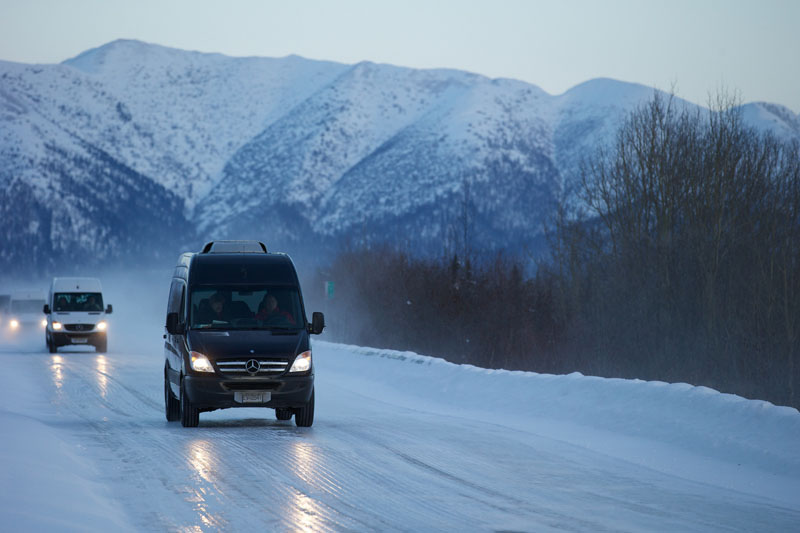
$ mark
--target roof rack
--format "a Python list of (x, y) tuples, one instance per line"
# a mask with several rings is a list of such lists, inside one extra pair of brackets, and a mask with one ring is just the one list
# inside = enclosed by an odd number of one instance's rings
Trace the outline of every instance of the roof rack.
[(259, 241), (251, 240), (220, 240), (218, 241), (211, 241), (205, 244), (201, 252), (202, 254), (219, 253), (267, 253), (267, 248), (265, 244)]

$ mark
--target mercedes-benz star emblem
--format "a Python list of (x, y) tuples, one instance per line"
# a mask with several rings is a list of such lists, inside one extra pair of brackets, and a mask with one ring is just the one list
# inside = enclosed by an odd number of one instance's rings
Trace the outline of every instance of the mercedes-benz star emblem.
[(257, 360), (253, 359), (249, 359), (245, 364), (245, 368), (248, 373), (252, 374), (256, 374), (260, 369), (260, 364)]

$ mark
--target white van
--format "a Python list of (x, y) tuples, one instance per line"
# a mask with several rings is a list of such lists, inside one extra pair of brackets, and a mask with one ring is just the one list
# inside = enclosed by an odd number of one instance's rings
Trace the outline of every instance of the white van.
[(7, 320), (3, 323), (10, 333), (24, 332), (26, 333), (43, 329), (45, 325), (45, 321), (41, 318), (41, 311), (42, 307), (45, 303), (45, 297), (43, 292), (34, 290), (18, 290), (11, 293), (8, 309)]
[(56, 353), (58, 346), (92, 344), (98, 353), (105, 353), (107, 349), (107, 328), (106, 315), (112, 314), (112, 306), (103, 307), (104, 303), (100, 281), (95, 278), (54, 278), (49, 292), (48, 301), (43, 310), (47, 316), (46, 335), (46, 343), (50, 353)]

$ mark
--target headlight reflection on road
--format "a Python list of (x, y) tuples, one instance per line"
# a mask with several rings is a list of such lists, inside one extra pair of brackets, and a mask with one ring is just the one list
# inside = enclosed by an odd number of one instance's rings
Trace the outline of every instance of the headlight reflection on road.
[(319, 505), (315, 500), (308, 496), (294, 490), (291, 495), (290, 506), (289, 512), (291, 517), (291, 521), (296, 531), (301, 531), (305, 532), (318, 531), (322, 530), (322, 524), (319, 509)]
[(95, 360), (97, 373), (97, 381), (100, 391), (101, 397), (106, 398), (108, 386), (108, 363), (106, 357), (103, 355), (97, 355)]
[(315, 484), (314, 473), (314, 454), (311, 446), (302, 442), (292, 442), (290, 449), (290, 454), (292, 458), (292, 462), (294, 467), (294, 473), (305, 482), (311, 484)]
[(213, 484), (213, 480), (210, 476), (210, 457), (213, 453), (210, 442), (205, 440), (193, 440), (188, 442), (188, 457), (189, 463), (193, 470), (205, 481)]
[[(335, 482), (319, 459), (319, 454), (315, 453), (314, 446), (304, 442), (291, 442), (290, 447), (290, 456), (292, 460), (293, 472), (296, 476), (315, 491), (337, 492), (341, 489)], [(323, 527), (323, 520), (324, 508), (313, 498), (297, 490), (293, 490), (288, 503), (292, 523), (298, 531), (320, 531)]]
[(56, 389), (60, 391), (63, 385), (63, 379), (62, 366), (63, 360), (61, 356), (57, 355), (53, 355), (51, 359), (51, 370), (53, 374), (53, 379)]
[(205, 528), (224, 529), (225, 522), (219, 520), (209, 511), (206, 499), (210, 493), (218, 492), (213, 474), (215, 466), (218, 462), (212, 443), (206, 440), (192, 440), (187, 443), (187, 451), (186, 456), (190, 466), (203, 482), (195, 482), (189, 489), (191, 495), (187, 500), (192, 502)]
[(313, 487), (317, 490), (325, 491), (333, 494), (337, 494), (341, 492), (342, 488), (337, 479), (335, 473), (330, 470), (327, 465), (323, 454), (312, 444), (300, 441), (296, 441), (291, 443), (289, 451), (292, 462), (293, 473), (308, 485)]

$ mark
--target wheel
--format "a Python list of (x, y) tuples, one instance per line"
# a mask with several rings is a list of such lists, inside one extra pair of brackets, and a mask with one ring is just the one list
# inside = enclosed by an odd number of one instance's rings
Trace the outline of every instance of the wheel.
[(197, 427), (199, 423), (199, 411), (191, 402), (186, 394), (184, 380), (181, 378), (180, 397), (180, 419), (182, 427)]
[(53, 354), (57, 352), (57, 347), (55, 343), (55, 340), (50, 338), (50, 336), (46, 334), (46, 343), (49, 353)]
[(168, 379), (165, 374), (164, 383), (164, 388), (165, 410), (166, 420), (170, 422), (176, 421), (181, 418), (181, 407), (180, 402), (173, 394), (169, 385)]
[(275, 413), (277, 420), (285, 421), (291, 419), (293, 414), (291, 408), (276, 408)]
[(314, 411), (315, 399), (314, 392), (313, 389), (309, 402), (304, 407), (294, 410), (295, 416), (295, 424), (299, 427), (309, 427), (313, 424), (314, 416)]
[(107, 351), (107, 338), (104, 338), (98, 342), (95, 347), (96, 347), (96, 352), (99, 353), (106, 353)]

